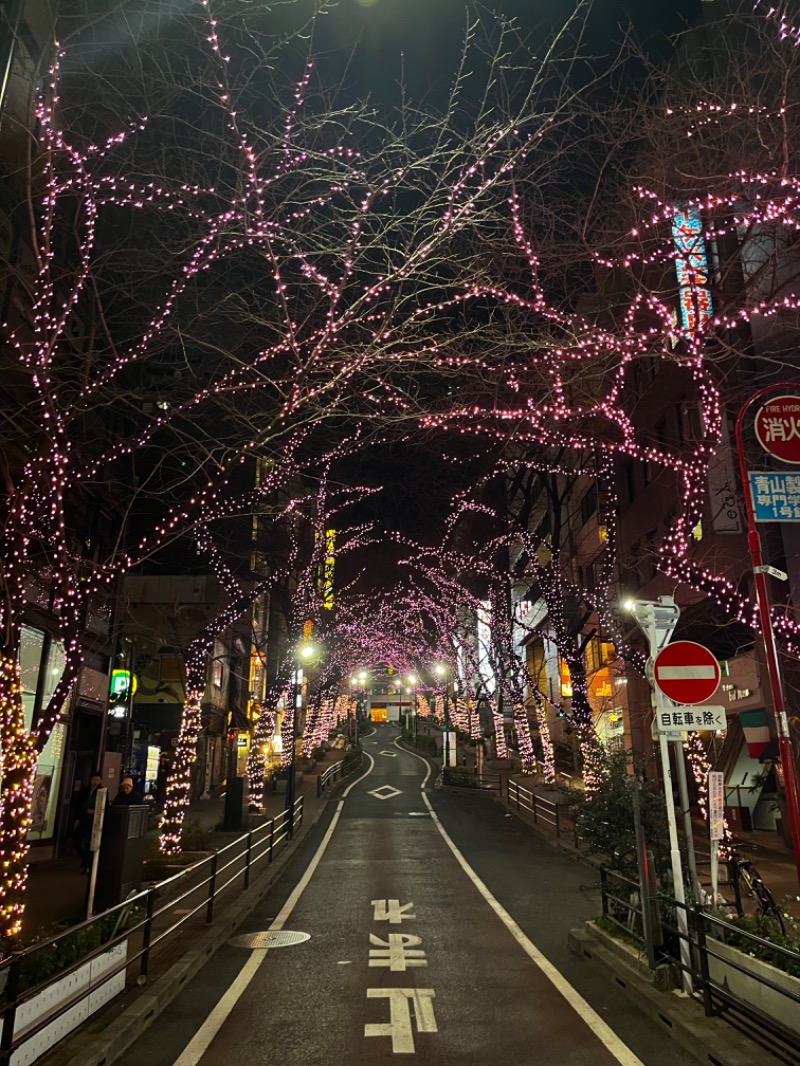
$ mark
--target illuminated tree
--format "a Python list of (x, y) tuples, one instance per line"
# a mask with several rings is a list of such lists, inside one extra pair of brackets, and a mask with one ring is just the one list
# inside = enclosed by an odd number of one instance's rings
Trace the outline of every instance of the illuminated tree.
[[(285, 34), (287, 80), (280, 81), (281, 41), (214, 15), (210, 0), (202, 0), (165, 21), (165, 38), (150, 37), (143, 20), (134, 61), (115, 67), (89, 50), (57, 54), (39, 102), (27, 185), (31, 260), (19, 264), (20, 297), (4, 325), (4, 381), (14, 393), (11, 455), (2, 514), (2, 655), (0, 659), (0, 736), (4, 771), (0, 788), (0, 937), (19, 931), (26, 876), (26, 836), (35, 764), (79, 673), (83, 619), (94, 597), (113, 594), (118, 578), (177, 538), (243, 504), (242, 484), (258, 459), (281, 465), (300, 440), (311, 450), (317, 427), (345, 419), (418, 417), (404, 382), (419, 374), (457, 376), (440, 351), (485, 271), (477, 232), (495, 229), (515, 166), (551, 169), (546, 137), (569, 94), (554, 97), (545, 77), (549, 58), (529, 65), (530, 74), (506, 92), (504, 65), (514, 31), (498, 23), (486, 93), (472, 110), (459, 102), (471, 72), (467, 58), (455, 79), (450, 107), (440, 117), (406, 112), (396, 126), (382, 125), (368, 107), (337, 104), (319, 83), (299, 34)], [(26, 600), (35, 583), (47, 600), (65, 653), (64, 670), (51, 698), (35, 722), (25, 720), (17, 662)], [(102, 496), (113, 511), (110, 537), (82, 535), (83, 515)]]

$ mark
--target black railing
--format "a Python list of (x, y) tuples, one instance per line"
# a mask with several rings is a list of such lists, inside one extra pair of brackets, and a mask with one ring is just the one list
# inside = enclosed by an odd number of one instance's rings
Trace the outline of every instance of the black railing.
[(535, 824), (542, 823), (549, 828), (554, 830), (557, 837), (561, 836), (563, 825), (562, 805), (538, 795), (531, 789), (526, 788), (509, 777), (507, 788), (508, 805), (519, 811), (524, 811), (532, 815)]
[(359, 750), (356, 754), (335, 764), (330, 767), (317, 777), (317, 796), (320, 797), (328, 786), (334, 784), (339, 780), (360, 768), (363, 758), (362, 754)]
[[(0, 1066), (6, 1066), (12, 1054), (93, 992), (119, 977), (119, 994), (131, 980), (144, 985), (156, 964), (171, 965), (182, 946), (190, 946), (202, 929), (214, 923), (216, 905), (248, 887), (253, 871), (272, 862), (275, 849), (291, 837), (289, 812), (285, 810), (276, 817), (242, 835), (196, 863), (134, 895), (119, 904), (61, 934), (21, 950), (0, 962), (0, 1006), (3, 1012), (0, 1033)], [(33, 1012), (36, 998), (104, 956), (111, 961), (98, 978), (92, 977), (56, 1003), (36, 1016)], [(297, 797), (291, 814), (294, 833), (303, 823), (303, 796)], [(37, 977), (52, 959), (69, 961), (43, 979)], [(103, 941), (77, 958), (80, 941)], [(49, 1047), (44, 1047), (35, 1057), (45, 1054)], [(113, 958), (115, 948), (120, 958)]]
[[(800, 971), (800, 953), (763, 937), (729, 921), (700, 904), (681, 902), (659, 893), (652, 900), (656, 963), (667, 963), (689, 974), (696, 992), (701, 996), (706, 1014), (734, 1020), (737, 1015), (746, 1018), (748, 1026), (788, 1062), (797, 1062), (800, 1051)], [(631, 938), (645, 949), (639, 883), (613, 870), (601, 868), (602, 915), (605, 921), (617, 927), (625, 938)], [(686, 931), (682, 931), (678, 916), (682, 909), (686, 915)], [(680, 948), (682, 942), (688, 943), (688, 954)]]

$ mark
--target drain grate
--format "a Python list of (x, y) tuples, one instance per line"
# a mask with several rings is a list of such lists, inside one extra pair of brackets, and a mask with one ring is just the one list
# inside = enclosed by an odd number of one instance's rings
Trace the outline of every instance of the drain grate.
[(240, 935), (233, 938), (228, 942), (233, 946), (251, 949), (264, 948), (276, 948), (296, 945), (310, 939), (310, 934), (302, 932), (280, 930), (282, 931), (266, 931)]

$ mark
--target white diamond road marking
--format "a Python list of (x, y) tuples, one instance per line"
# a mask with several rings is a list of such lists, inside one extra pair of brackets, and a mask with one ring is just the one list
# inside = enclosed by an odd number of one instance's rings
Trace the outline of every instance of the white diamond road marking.
[(397, 752), (384, 750), (379, 752), (381, 755), (394, 758), (397, 757)]
[(381, 800), (385, 800), (401, 794), (401, 790), (396, 789), (389, 785), (385, 785), (380, 788), (370, 791), (368, 794), (373, 796)]

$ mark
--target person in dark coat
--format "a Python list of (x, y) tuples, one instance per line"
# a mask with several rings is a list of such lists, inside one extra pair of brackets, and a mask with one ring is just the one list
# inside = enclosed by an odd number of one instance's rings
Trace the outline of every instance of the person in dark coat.
[(128, 806), (142, 803), (142, 798), (135, 789), (133, 779), (128, 776), (121, 781), (119, 790), (113, 802), (113, 806)]

